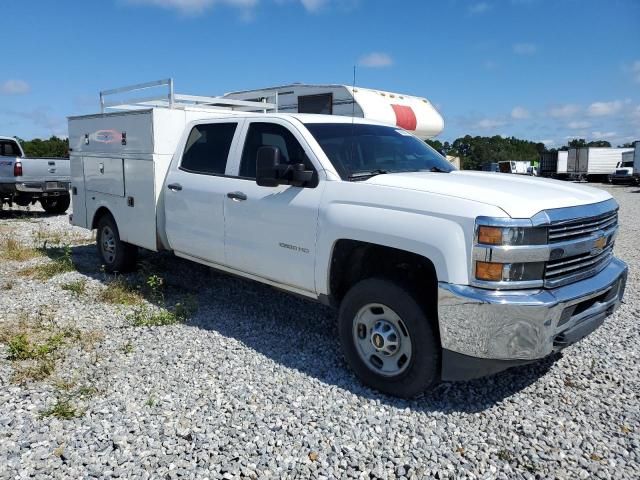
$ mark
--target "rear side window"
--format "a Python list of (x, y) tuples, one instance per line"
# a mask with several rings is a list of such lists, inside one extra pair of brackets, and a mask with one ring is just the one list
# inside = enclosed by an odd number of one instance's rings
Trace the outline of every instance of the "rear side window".
[(0, 156), (20, 156), (20, 151), (15, 141), (4, 141), (0, 140)]
[(195, 126), (191, 131), (186, 144), (181, 164), (182, 169), (193, 173), (210, 174), (224, 174), (231, 145), (237, 127), (237, 123), (217, 123), (215, 124), (207, 124)]
[[(255, 122), (250, 124), (249, 130), (247, 134), (242, 156), (240, 167), (239, 176), (250, 179), (255, 179), (256, 173), (256, 158), (258, 149), (263, 146), (271, 146), (278, 147), (280, 151), (282, 163), (291, 164), (305, 164), (306, 169), (315, 171), (302, 146), (291, 132), (283, 126), (271, 123), (265, 123)], [(314, 174), (314, 181), (310, 182), (309, 186), (315, 186), (317, 180)]]

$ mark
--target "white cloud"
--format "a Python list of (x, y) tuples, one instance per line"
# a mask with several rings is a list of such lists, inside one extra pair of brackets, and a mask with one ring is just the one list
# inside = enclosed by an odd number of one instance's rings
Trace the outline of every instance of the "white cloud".
[(617, 113), (621, 110), (623, 106), (623, 102), (619, 100), (608, 102), (595, 102), (591, 104), (588, 108), (588, 114), (591, 116), (607, 116), (612, 115)]
[(486, 2), (479, 2), (473, 4), (469, 6), (468, 11), (471, 14), (480, 14), (485, 12), (491, 9), (491, 5)]
[(167, 9), (174, 9), (185, 15), (197, 15), (201, 14), (206, 10), (216, 5), (224, 5), (237, 8), (245, 9), (251, 9), (257, 5), (259, 0), (125, 0), (131, 4), (155, 6)]
[(591, 123), (587, 121), (573, 121), (568, 123), (567, 127), (571, 129), (580, 129), (589, 128), (591, 125)]
[(596, 138), (600, 139), (616, 137), (617, 133), (612, 131), (608, 132), (596, 131), (592, 131), (594, 132), (591, 132), (593, 137)]
[(523, 107), (519, 106), (517, 106), (512, 109), (511, 116), (514, 119), (526, 119), (530, 117), (530, 114), (528, 110)]
[(377, 68), (388, 67), (393, 64), (393, 59), (389, 54), (381, 52), (372, 52), (361, 57), (358, 61), (358, 65), (364, 67)]
[(517, 43), (512, 46), (514, 53), (521, 55), (534, 55), (537, 51), (537, 46), (532, 43)]
[(300, 0), (302, 4), (306, 10), (313, 13), (317, 12), (323, 8), (328, 2), (328, 0)]
[(496, 128), (502, 126), (504, 126), (507, 122), (497, 119), (485, 118), (475, 123), (474, 127), (481, 129), (491, 129)]
[(580, 111), (580, 106), (573, 104), (566, 104), (562, 105), (552, 106), (547, 113), (550, 116), (554, 118), (565, 118), (570, 117), (576, 114)]
[(26, 82), (22, 80), (14, 79), (9, 79), (0, 84), (0, 94), (7, 95), (16, 95), (25, 94), (30, 91), (30, 85)]

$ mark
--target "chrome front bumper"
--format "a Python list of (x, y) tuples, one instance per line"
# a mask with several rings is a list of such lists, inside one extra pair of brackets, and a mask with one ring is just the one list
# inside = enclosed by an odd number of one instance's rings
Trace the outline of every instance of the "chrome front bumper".
[(545, 290), (497, 291), (439, 282), (439, 323), (442, 348), (454, 354), (482, 359), (518, 361), (522, 363), (542, 358), (579, 340), (599, 326), (620, 304), (623, 296), (628, 269), (625, 263), (615, 257), (606, 267), (593, 277), (555, 289)]

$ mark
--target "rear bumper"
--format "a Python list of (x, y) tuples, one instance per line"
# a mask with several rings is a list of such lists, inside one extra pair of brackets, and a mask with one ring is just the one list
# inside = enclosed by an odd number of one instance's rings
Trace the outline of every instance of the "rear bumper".
[(612, 314), (619, 305), (623, 297), (627, 274), (626, 263), (614, 258), (609, 265), (593, 277), (568, 285), (551, 290), (495, 291), (445, 283), (439, 283), (439, 324), (443, 356), (442, 375), (444, 380), (459, 380), (479, 377), (543, 358), (583, 338), (601, 325), (606, 317)]
[(58, 194), (68, 192), (69, 188), (69, 182), (55, 181), (51, 182), (20, 182), (15, 184), (16, 191), (20, 193), (47, 193)]

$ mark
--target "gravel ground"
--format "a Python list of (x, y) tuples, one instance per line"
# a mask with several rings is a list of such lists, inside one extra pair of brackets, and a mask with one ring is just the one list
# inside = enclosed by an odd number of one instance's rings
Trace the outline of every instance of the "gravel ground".
[[(0, 478), (177, 478), (589, 478), (640, 478), (640, 348), (638, 344), (640, 308), (640, 187), (606, 187), (621, 204), (621, 228), (615, 251), (631, 266), (625, 304), (595, 333), (552, 359), (478, 381), (444, 384), (418, 400), (406, 401), (384, 396), (361, 386), (344, 363), (340, 353), (331, 310), (263, 286), (220, 274), (164, 254), (143, 255), (143, 272), (120, 279), (141, 286), (147, 302), (172, 309), (178, 303), (198, 301), (184, 323), (148, 327), (132, 326), (135, 313), (146, 307), (107, 303), (102, 295), (114, 280), (101, 272), (89, 232), (69, 227), (66, 216), (46, 216), (42, 211), (0, 213), (0, 236), (16, 238), (26, 245), (47, 241), (47, 246), (69, 244), (75, 270), (42, 281), (16, 272), (52, 261), (46, 258), (0, 262), (0, 327), (6, 329), (18, 324), (35, 332), (74, 327), (80, 330), (55, 352), (55, 369), (41, 380), (20, 381), (15, 375), (28, 361), (15, 360), (7, 343), (0, 345)], [(164, 287), (149, 288), (146, 283), (151, 275), (164, 278)], [(80, 293), (62, 289), (79, 280), (84, 289)]]

